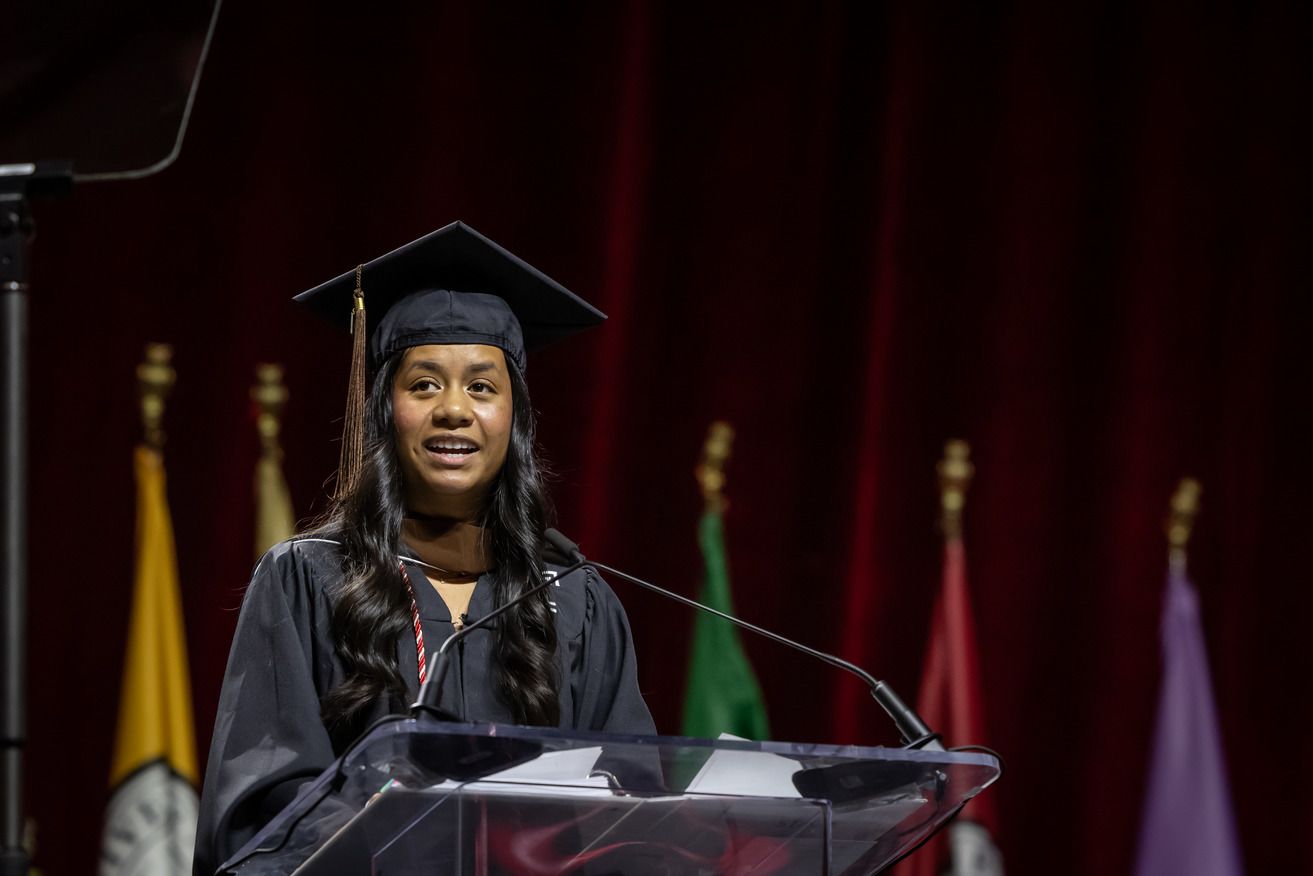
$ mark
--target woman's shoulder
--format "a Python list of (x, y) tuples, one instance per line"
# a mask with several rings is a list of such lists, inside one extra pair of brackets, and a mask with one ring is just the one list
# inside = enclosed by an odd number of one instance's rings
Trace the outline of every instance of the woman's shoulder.
[(341, 579), (342, 544), (333, 538), (317, 535), (293, 536), (270, 547), (256, 565), (247, 594), (247, 599), (272, 595), (275, 590), (287, 601), (298, 601), (308, 598), (316, 601), (326, 597), (332, 585)]
[(343, 548), (342, 542), (331, 534), (309, 533), (311, 534), (296, 535), (276, 544), (268, 550), (265, 556), (279, 562), (285, 558), (295, 562), (304, 562), (317, 563), (324, 562), (339, 563)]
[(296, 535), (269, 548), (257, 563), (256, 570), (303, 569), (310, 572), (341, 569), (342, 542), (332, 537), (318, 534)]

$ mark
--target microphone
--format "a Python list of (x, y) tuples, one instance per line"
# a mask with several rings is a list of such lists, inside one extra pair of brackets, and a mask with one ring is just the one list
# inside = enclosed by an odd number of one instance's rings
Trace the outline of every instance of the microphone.
[(940, 735), (931, 731), (913, 709), (906, 705), (890, 686), (849, 661), (807, 646), (729, 614), (606, 565), (585, 558), (578, 545), (553, 528), (548, 528), (543, 536), (553, 548), (574, 563), (574, 569), (586, 565), (608, 573), (685, 605), (719, 617), (749, 631), (804, 653), (856, 676), (868, 686), (872, 696), (892, 719), (897, 728), (906, 747), (941, 751)]
[(417, 716), (421, 712), (442, 721), (459, 721), (457, 717), (440, 708), (441, 695), (450, 660), (448, 653), (451, 646), (475, 630), (483, 627), (508, 610), (544, 590), (554, 582), (589, 563), (581, 559), (558, 573), (553, 573), (540, 584), (520, 594), (481, 618), (464, 626), (446, 639), (430, 661), (426, 680), (420, 689), (417, 700), (410, 707), (411, 716)]

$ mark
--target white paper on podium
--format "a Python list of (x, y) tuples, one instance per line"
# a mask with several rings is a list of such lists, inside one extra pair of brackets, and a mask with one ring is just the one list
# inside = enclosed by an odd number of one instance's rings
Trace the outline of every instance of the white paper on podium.
[(532, 760), (483, 777), (474, 782), (462, 783), (446, 780), (432, 789), (455, 789), (460, 787), (504, 794), (528, 793), (533, 794), (541, 793), (541, 786), (552, 786), (555, 793), (567, 796), (611, 796), (612, 792), (605, 776), (590, 776), (591, 772), (602, 751), (601, 746), (546, 752)]
[[(761, 752), (722, 750), (717, 749), (710, 755), (686, 788), (686, 793), (746, 795), (781, 798), (797, 798), (801, 796), (793, 784), (792, 778), (800, 767), (797, 761), (777, 755), (768, 755)], [(722, 732), (718, 740), (746, 741), (739, 737)]]
[[(692, 794), (746, 795), (779, 798), (802, 798), (792, 780), (802, 767), (798, 761), (778, 755), (728, 750), (715, 750), (688, 785), (686, 792)], [(877, 823), (884, 827), (892, 827), (913, 814), (928, 802), (915, 787), (908, 785), (903, 794), (892, 794), (858, 804), (864, 807), (884, 810), (884, 817)], [(745, 741), (740, 738), (723, 732), (717, 739)]]
[(484, 777), (483, 781), (549, 784), (572, 784), (601, 782), (601, 787), (606, 787), (606, 777), (590, 777), (591, 772), (602, 751), (601, 746), (546, 752), (532, 760)]

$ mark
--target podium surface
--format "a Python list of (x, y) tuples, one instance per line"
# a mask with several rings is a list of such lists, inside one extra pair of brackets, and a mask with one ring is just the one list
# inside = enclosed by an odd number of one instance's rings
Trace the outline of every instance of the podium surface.
[(492, 724), (464, 724), (401, 717), (366, 734), (225, 865), (224, 872), (248, 876), (295, 873), (299, 876), (459, 874), (576, 874), (580, 876), (611, 874), (865, 874), (879, 872), (937, 829), (1000, 775), (999, 761), (987, 754), (682, 737), (627, 736)]

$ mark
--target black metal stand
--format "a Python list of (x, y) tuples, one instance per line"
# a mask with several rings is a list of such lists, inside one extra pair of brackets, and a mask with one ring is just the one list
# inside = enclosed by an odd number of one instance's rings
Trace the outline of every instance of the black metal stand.
[(0, 503), (0, 561), (3, 565), (2, 594), (4, 637), (0, 668), (0, 774), (3, 784), (0, 790), (0, 876), (27, 876), (29, 864), (24, 838), (22, 755), (26, 739), (26, 558), (27, 536), (26, 493), (27, 282), (25, 253), (33, 228), (30, 207), (30, 197), (67, 192), (72, 183), (72, 171), (69, 162), (0, 166), (0, 338), (3, 344), (0, 378), (0, 452), (3, 475), (3, 496)]

